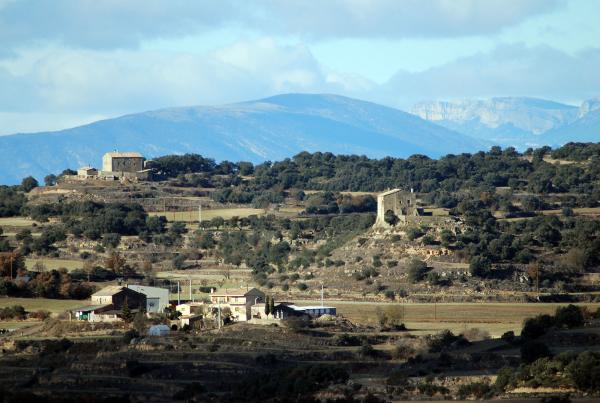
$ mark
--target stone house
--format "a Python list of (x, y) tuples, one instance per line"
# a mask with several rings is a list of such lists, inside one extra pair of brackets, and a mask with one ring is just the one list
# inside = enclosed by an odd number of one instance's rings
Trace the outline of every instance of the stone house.
[(140, 154), (136, 152), (109, 152), (103, 155), (103, 165), (102, 172), (138, 172), (143, 170), (145, 158)]
[(211, 292), (210, 297), (211, 303), (213, 307), (218, 306), (222, 308), (226, 307), (230, 308), (233, 319), (237, 321), (246, 321), (251, 319), (251, 307), (254, 305), (265, 301), (265, 294), (261, 291), (255, 288), (240, 288), (238, 289), (226, 289), (219, 291)]
[(385, 216), (387, 212), (391, 212), (397, 216), (400, 222), (405, 224), (408, 220), (409, 217), (416, 217), (424, 214), (423, 213), (422, 209), (418, 207), (417, 202), (416, 195), (413, 191), (407, 192), (400, 189), (393, 189), (380, 194), (377, 197), (377, 217), (374, 227), (387, 227), (391, 226), (385, 221)]

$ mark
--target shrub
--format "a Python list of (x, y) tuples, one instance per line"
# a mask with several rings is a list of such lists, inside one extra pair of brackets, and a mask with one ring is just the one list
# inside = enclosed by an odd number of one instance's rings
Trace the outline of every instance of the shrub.
[(554, 318), (555, 326), (569, 329), (571, 328), (583, 326), (584, 322), (584, 316), (581, 308), (571, 304), (565, 307), (561, 307), (557, 308), (555, 314)]
[(28, 316), (31, 318), (39, 320), (43, 320), (42, 321), (50, 317), (50, 312), (46, 310), (37, 310), (39, 311), (31, 312), (30, 312)]
[(535, 341), (528, 341), (521, 346), (521, 360), (525, 363), (531, 363), (541, 358), (546, 357), (550, 357), (551, 353), (548, 347), (543, 343)]
[(300, 291), (304, 291), (308, 289), (308, 285), (305, 283), (299, 283), (297, 286), (297, 287)]
[(425, 276), (428, 270), (427, 265), (424, 261), (417, 259), (412, 259), (408, 266), (408, 278), (411, 283), (416, 283), (422, 280)]
[(462, 385), (459, 388), (457, 394), (460, 399), (465, 399), (471, 396), (479, 400), (485, 397), (490, 397), (492, 390), (491, 386), (487, 383), (481, 382), (473, 382), (473, 383)]
[(540, 315), (526, 320), (523, 328), (521, 333), (521, 337), (525, 340), (532, 340), (537, 338), (545, 334), (554, 324), (554, 318), (549, 315)]

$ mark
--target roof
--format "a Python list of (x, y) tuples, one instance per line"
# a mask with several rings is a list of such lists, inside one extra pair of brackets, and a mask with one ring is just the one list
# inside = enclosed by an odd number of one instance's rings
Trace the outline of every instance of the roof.
[(103, 156), (107, 156), (115, 158), (123, 157), (134, 158), (143, 158), (143, 157), (140, 153), (136, 152), (118, 152), (114, 151), (116, 152), (108, 152)]
[(91, 166), (84, 166), (77, 169), (80, 170), (95, 170), (97, 169)]
[(127, 287), (119, 286), (108, 286), (91, 295), (94, 296), (112, 296), (122, 291), (122, 290)]
[(169, 290), (165, 288), (145, 286), (143, 285), (128, 285), (127, 288), (140, 293), (144, 294), (148, 297), (165, 297), (168, 299), (169, 294)]
[(74, 309), (74, 311), (79, 312), (93, 311), (110, 306), (112, 304), (106, 304), (102, 305), (91, 305), (85, 306), (78, 308)]
[(253, 291), (257, 291), (262, 293), (261, 291), (255, 288), (250, 288), (242, 287), (244, 288), (229, 289), (225, 289), (221, 291), (216, 291), (210, 294), (212, 296), (244, 296), (248, 294)]
[(396, 189), (389, 190), (385, 192), (378, 194), (378, 196), (385, 196), (393, 194), (399, 192), (403, 191), (402, 190), (398, 188), (394, 188)]
[(290, 305), (286, 305), (289, 307), (297, 311), (313, 310), (320, 309), (336, 309), (335, 307), (327, 306), (302, 306)]

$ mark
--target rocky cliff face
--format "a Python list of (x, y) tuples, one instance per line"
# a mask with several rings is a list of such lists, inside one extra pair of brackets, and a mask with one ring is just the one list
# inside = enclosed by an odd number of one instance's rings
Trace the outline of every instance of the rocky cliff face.
[(599, 110), (600, 110), (600, 97), (596, 97), (598, 98), (594, 98), (584, 101), (581, 106), (579, 110), (579, 114), (578, 117), (581, 118), (587, 115), (592, 112)]
[(424, 119), (436, 122), (451, 122), (455, 124), (463, 125), (467, 128), (475, 123), (491, 129), (500, 129), (506, 126), (511, 126), (520, 131), (538, 135), (552, 129), (572, 122), (577, 118), (579, 111), (577, 107), (544, 100), (528, 98), (493, 98), (488, 100), (467, 100), (446, 102), (440, 101), (418, 103), (412, 108), (411, 112)]

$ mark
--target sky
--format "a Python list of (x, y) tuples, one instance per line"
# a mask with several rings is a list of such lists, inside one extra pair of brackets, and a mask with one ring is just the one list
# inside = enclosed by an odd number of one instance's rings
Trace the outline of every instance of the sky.
[(600, 1), (582, 0), (166, 0), (0, 0), (0, 135), (62, 129), (106, 118), (167, 107), (220, 104), (258, 99), (282, 93), (333, 93), (359, 98), (406, 110), (419, 101), (510, 96), (539, 97), (575, 105), (600, 94)]

